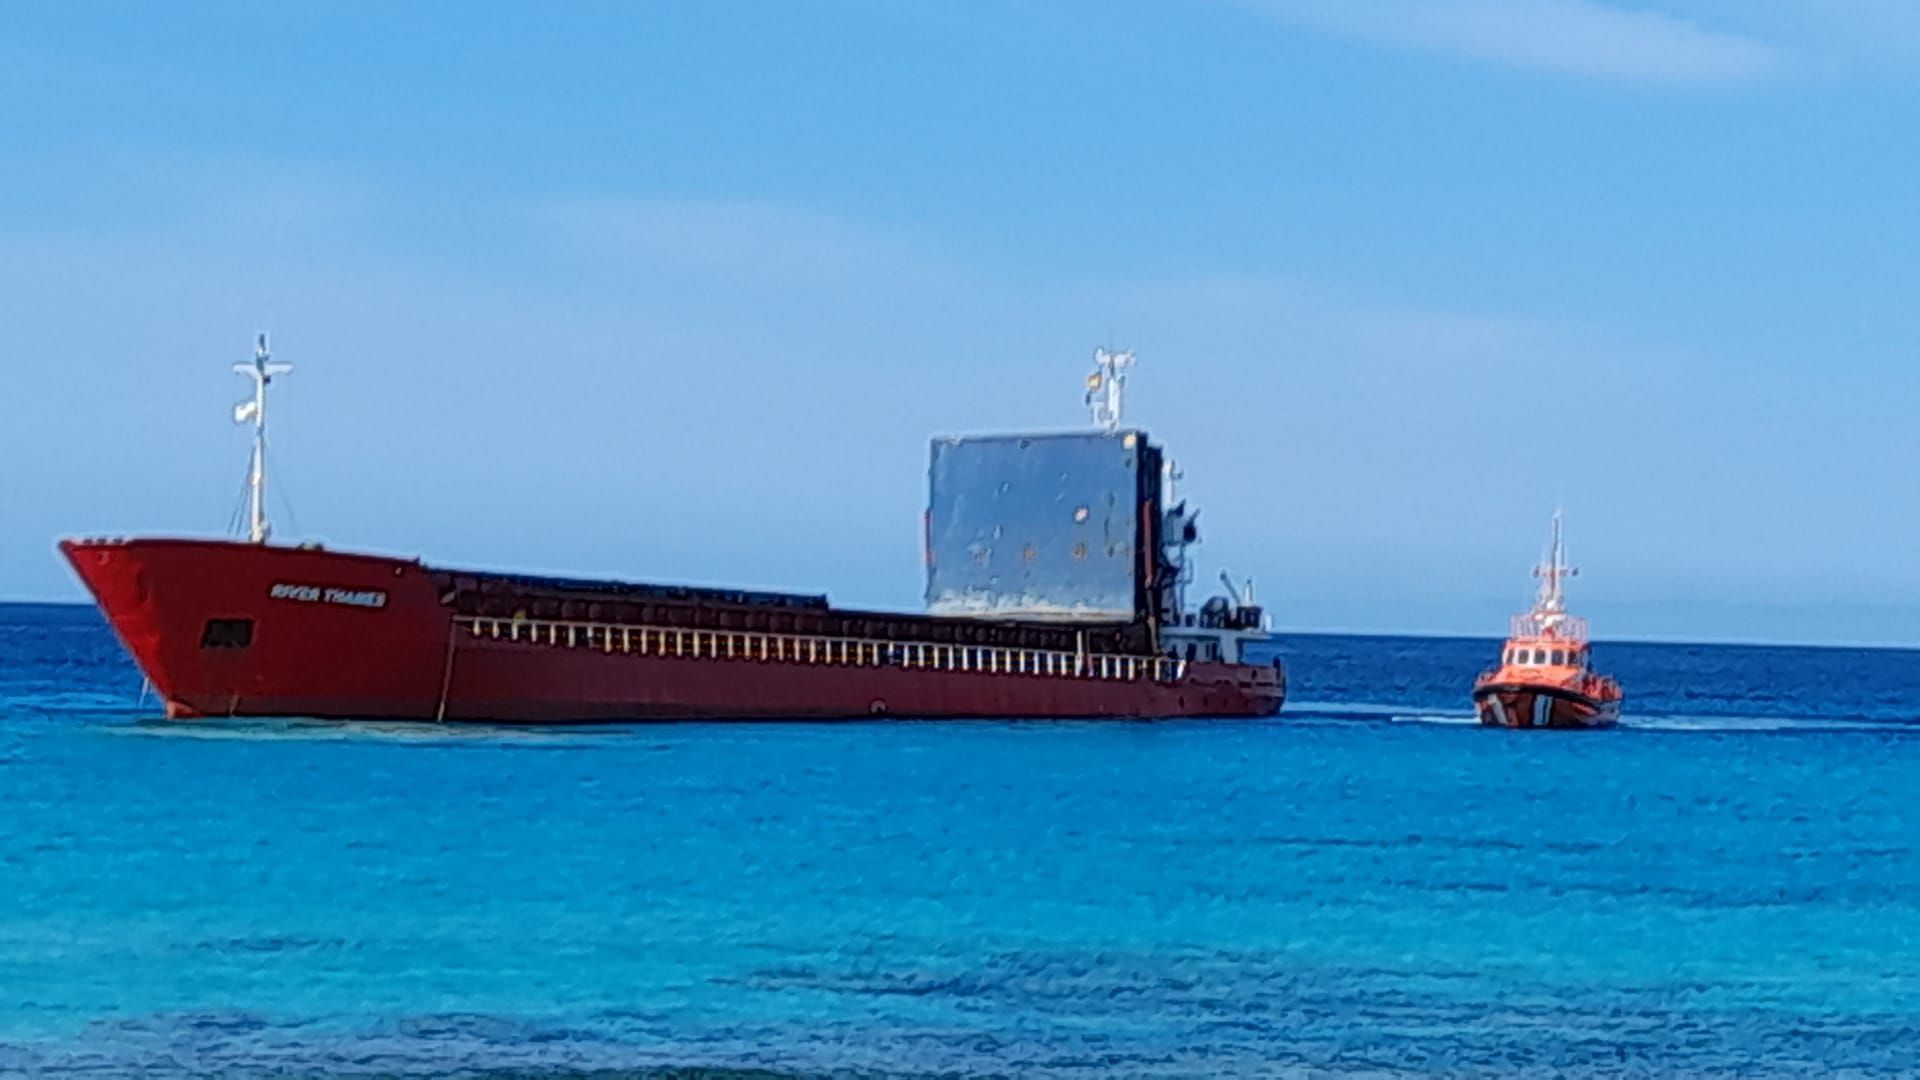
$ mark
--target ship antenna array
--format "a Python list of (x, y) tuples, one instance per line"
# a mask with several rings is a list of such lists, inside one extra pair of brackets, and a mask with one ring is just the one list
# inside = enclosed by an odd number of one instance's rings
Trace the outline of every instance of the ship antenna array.
[(266, 510), (266, 484), (267, 428), (266, 391), (274, 376), (290, 372), (294, 365), (271, 360), (267, 333), (258, 334), (254, 357), (251, 363), (235, 363), (233, 370), (254, 380), (253, 396), (235, 405), (233, 413), (235, 423), (252, 425), (254, 438), (247, 482), (250, 542), (264, 544), (272, 533)]
[(1537, 606), (1542, 613), (1559, 614), (1565, 610), (1562, 582), (1566, 578), (1578, 575), (1578, 569), (1567, 565), (1564, 548), (1561, 513), (1557, 509), (1552, 518), (1550, 538), (1545, 560), (1535, 570), (1535, 576), (1541, 580)]
[(1087, 378), (1085, 401), (1091, 413), (1094, 424), (1108, 432), (1116, 431), (1122, 419), (1126, 378), (1125, 369), (1134, 365), (1135, 357), (1131, 351), (1114, 352), (1101, 348), (1094, 353), (1095, 369)]

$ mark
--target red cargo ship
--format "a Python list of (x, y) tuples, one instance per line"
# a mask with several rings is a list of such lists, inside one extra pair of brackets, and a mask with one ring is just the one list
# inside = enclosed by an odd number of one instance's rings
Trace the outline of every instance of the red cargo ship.
[(1580, 729), (1612, 726), (1619, 720), (1624, 692), (1616, 680), (1591, 671), (1591, 648), (1586, 621), (1566, 612), (1562, 581), (1577, 572), (1566, 565), (1560, 515), (1553, 517), (1547, 560), (1535, 570), (1542, 583), (1534, 608), (1526, 614), (1515, 616), (1498, 666), (1477, 678), (1473, 696), (1481, 723), (1491, 726), (1522, 728)]
[(264, 507), (266, 389), (289, 366), (270, 362), (263, 335), (253, 363), (234, 366), (254, 380), (254, 395), (235, 415), (254, 426), (247, 540), (97, 539), (63, 541), (62, 550), (173, 717), (280, 716), (542, 723), (663, 719), (918, 717), (1080, 718), (1272, 715), (1285, 699), (1284, 668), (1247, 657), (1247, 648), (1270, 640), (1259, 607), (1216, 596), (1194, 614), (1182, 607), (1194, 515), (1165, 492), (1175, 474), (1143, 433), (1117, 427), (1126, 356), (1102, 353), (1089, 391), (1100, 430), (1084, 434), (936, 440), (928, 516), (928, 614), (844, 610), (818, 596), (471, 572), (404, 559), (271, 543)]

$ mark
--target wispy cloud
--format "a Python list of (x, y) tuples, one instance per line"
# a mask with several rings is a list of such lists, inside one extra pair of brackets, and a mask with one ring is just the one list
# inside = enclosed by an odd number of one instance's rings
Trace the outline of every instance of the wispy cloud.
[(1246, 7), (1282, 22), (1379, 43), (1459, 55), (1525, 69), (1633, 83), (1676, 84), (1725, 84), (1751, 81), (1769, 74), (1779, 63), (1775, 50), (1763, 40), (1728, 30), (1714, 29), (1684, 18), (1643, 7), (1626, 8), (1588, 0), (1339, 0), (1242, 0)]
[(1864, 74), (1911, 82), (1914, 76), (1914, 58), (1920, 51), (1920, 7), (1911, 0), (1821, 0), (1817, 4), (1796, 0), (1691, 0), (1687, 9), (1694, 18), (1722, 29), (1777, 44), (1792, 67), (1816, 74), (1856, 78)]
[(752, 200), (626, 199), (559, 199), (534, 207), (533, 226), (569, 255), (648, 264), (679, 274), (709, 274), (727, 278), (810, 283), (823, 286), (854, 277), (887, 277), (924, 261), (909, 237), (890, 234), (878, 228), (858, 228), (833, 216), (796, 207)]

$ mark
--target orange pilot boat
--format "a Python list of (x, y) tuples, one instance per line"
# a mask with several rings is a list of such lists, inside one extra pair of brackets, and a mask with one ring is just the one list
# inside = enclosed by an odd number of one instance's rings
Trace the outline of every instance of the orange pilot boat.
[(1566, 565), (1560, 515), (1554, 514), (1547, 558), (1534, 572), (1542, 580), (1534, 609), (1514, 617), (1499, 666), (1478, 676), (1473, 695), (1481, 724), (1503, 727), (1573, 729), (1605, 727), (1618, 722), (1623, 696), (1619, 682), (1591, 671), (1591, 651), (1586, 620), (1566, 613), (1562, 581), (1578, 572)]

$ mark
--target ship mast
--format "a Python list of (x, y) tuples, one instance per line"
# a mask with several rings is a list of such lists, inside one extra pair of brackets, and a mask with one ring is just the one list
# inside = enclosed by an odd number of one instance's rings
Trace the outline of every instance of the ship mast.
[(1556, 510), (1552, 518), (1549, 544), (1545, 560), (1535, 568), (1534, 574), (1541, 582), (1535, 607), (1536, 614), (1546, 617), (1548, 626), (1565, 615), (1565, 603), (1562, 581), (1568, 577), (1577, 576), (1578, 570), (1567, 564), (1564, 549), (1561, 512)]
[(252, 424), (254, 437), (248, 478), (249, 538), (252, 543), (265, 544), (272, 530), (267, 518), (265, 494), (267, 442), (266, 390), (274, 375), (291, 372), (293, 364), (271, 361), (267, 333), (258, 334), (254, 358), (251, 363), (235, 363), (233, 370), (254, 380), (254, 390), (252, 398), (234, 406), (235, 423)]
[(1087, 376), (1085, 401), (1091, 412), (1094, 424), (1110, 433), (1116, 430), (1122, 418), (1126, 377), (1124, 369), (1133, 365), (1135, 361), (1132, 351), (1114, 352), (1101, 348), (1095, 351), (1095, 370)]

